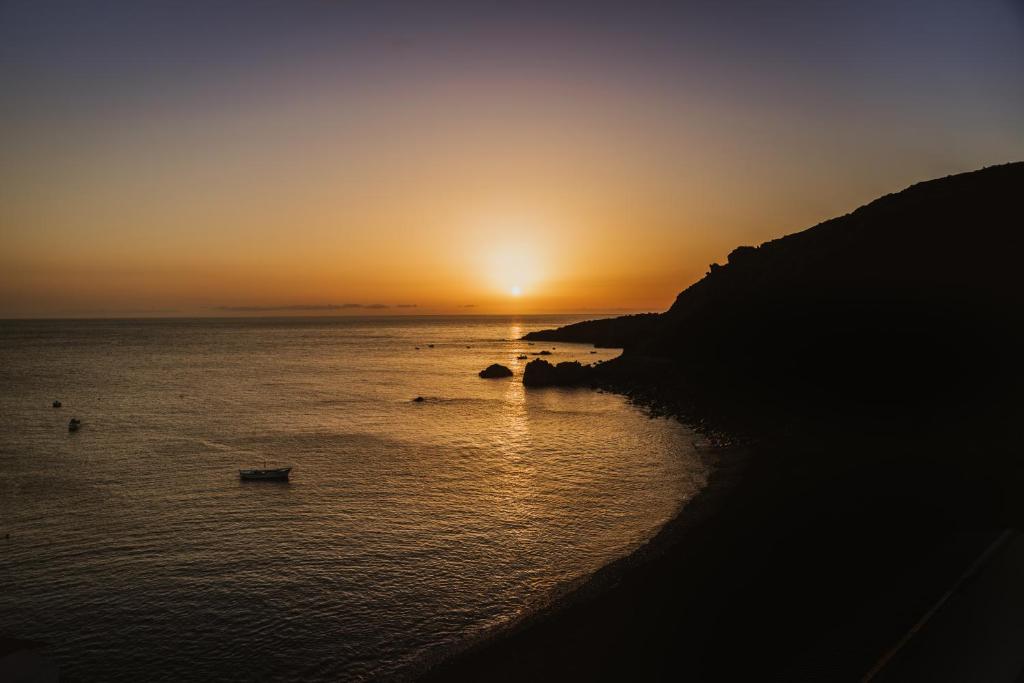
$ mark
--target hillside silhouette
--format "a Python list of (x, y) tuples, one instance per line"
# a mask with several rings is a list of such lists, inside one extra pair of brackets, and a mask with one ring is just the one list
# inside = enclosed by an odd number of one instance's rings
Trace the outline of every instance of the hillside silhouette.
[(1012, 392), (1020, 377), (1019, 346), (1022, 316), (1020, 193), (1024, 185), (1024, 163), (1013, 163), (925, 182), (878, 199), (846, 215), (755, 247), (735, 248), (724, 265), (712, 264), (705, 277), (679, 294), (671, 308), (664, 313), (591, 321), (527, 335), (528, 339), (571, 341), (624, 347), (623, 357), (592, 372), (590, 379), (684, 387), (694, 400), (735, 414), (743, 410), (810, 411), (805, 417), (828, 420), (849, 411), (868, 412), (884, 420), (898, 413), (915, 418), (986, 409)]
[(861, 681), (1005, 529), (1024, 529), (1024, 469), (1019, 456), (1022, 319), (1020, 193), (1024, 186), (1024, 163), (1014, 163), (921, 183), (803, 231), (754, 247), (740, 247), (679, 296), (666, 313), (587, 322), (530, 334), (529, 339), (594, 343), (625, 348), (620, 358), (590, 368), (536, 363), (527, 390), (546, 385), (591, 384), (627, 394), (656, 413), (679, 416), (714, 445), (710, 483), (643, 551), (612, 566), (534, 620), (451, 658), (427, 674), (431, 680), (804, 680)]

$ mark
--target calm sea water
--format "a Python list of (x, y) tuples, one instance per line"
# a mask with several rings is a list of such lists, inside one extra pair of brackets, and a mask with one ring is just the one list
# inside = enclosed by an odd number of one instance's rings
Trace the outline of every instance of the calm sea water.
[[(0, 322), (0, 634), (43, 640), (64, 674), (75, 680), (360, 679), (406, 675), (418, 662), (538, 605), (560, 589), (646, 541), (702, 483), (705, 477), (684, 426), (646, 417), (619, 397), (587, 390), (524, 390), (518, 353), (541, 350), (516, 340), (528, 331), (568, 322), (574, 318), (425, 318), (367, 319)], [(237, 469), (264, 464), (295, 467), (288, 484), (239, 482)], [(609, 359), (617, 352), (556, 343), (551, 361)], [(475, 373), (495, 361), (514, 370), (513, 380), (481, 380)], [(84, 422), (77, 434), (65, 427), (73, 415)]]

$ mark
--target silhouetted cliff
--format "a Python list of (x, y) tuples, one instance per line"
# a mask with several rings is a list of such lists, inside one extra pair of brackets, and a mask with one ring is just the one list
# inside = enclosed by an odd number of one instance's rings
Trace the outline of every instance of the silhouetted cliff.
[(1013, 163), (921, 183), (806, 230), (754, 247), (737, 247), (724, 265), (713, 264), (703, 279), (683, 291), (666, 313), (588, 322), (532, 335), (537, 339), (593, 342), (625, 347), (623, 357), (594, 370), (587, 381), (631, 381), (662, 388), (681, 388), (710, 407), (770, 413), (797, 408), (811, 418), (852, 411), (934, 417), (987, 407), (1019, 382), (1022, 307), (1020, 193), (1024, 188), (1024, 163)]

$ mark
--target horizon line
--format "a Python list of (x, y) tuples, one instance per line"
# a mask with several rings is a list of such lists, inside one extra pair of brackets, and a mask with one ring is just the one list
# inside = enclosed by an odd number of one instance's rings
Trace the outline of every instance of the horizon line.
[(0, 316), (0, 322), (63, 321), (169, 320), (228, 320), (307, 319), (346, 319), (364, 318), (369, 319), (400, 318), (459, 317), (545, 317), (565, 315), (627, 315), (664, 312), (642, 309), (611, 308), (607, 309), (584, 309), (569, 311), (510, 313), (459, 312), (455, 313), (401, 313), (395, 312), (380, 314), (370, 313), (307, 315), (134, 315), (56, 316), (8, 317)]

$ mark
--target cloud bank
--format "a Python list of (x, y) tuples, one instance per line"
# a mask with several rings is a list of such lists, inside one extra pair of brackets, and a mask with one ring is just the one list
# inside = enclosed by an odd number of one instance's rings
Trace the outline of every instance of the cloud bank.
[[(306, 304), (239, 306), (223, 305), (214, 307), (214, 310), (229, 312), (319, 312), (340, 311), (357, 309), (378, 310), (391, 308), (390, 304), (374, 303), (370, 304), (354, 303), (346, 303), (342, 304)], [(399, 304), (396, 308), (415, 308), (417, 304)]]

